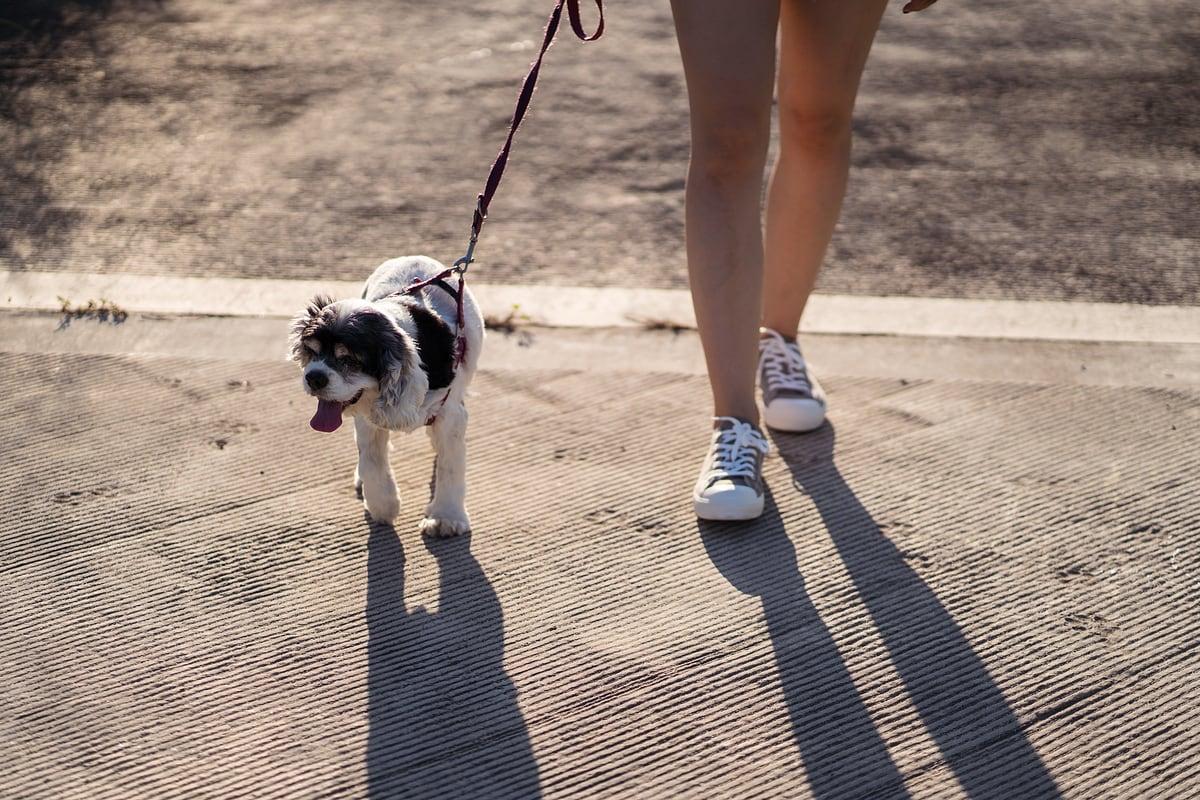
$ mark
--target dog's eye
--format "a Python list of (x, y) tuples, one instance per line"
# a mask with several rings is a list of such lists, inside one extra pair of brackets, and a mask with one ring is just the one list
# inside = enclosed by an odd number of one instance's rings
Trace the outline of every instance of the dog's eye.
[(347, 365), (352, 367), (356, 367), (360, 365), (360, 361), (355, 355), (351, 353), (347, 353), (342, 359)]

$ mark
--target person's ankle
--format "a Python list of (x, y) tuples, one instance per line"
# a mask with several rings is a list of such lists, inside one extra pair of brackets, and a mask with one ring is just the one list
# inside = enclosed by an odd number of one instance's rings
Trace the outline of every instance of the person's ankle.
[(775, 328), (769, 325), (763, 324), (760, 330), (760, 339), (770, 336), (772, 333), (780, 336), (786, 341), (790, 343), (795, 343), (797, 339), (796, 330), (792, 328), (790, 334), (786, 328)]
[(722, 419), (732, 418), (741, 422), (745, 422), (750, 424), (757, 428), (761, 428), (761, 421), (756, 408), (756, 413), (752, 416), (735, 413), (714, 413), (712, 422), (712, 426), (715, 430), (719, 426)]

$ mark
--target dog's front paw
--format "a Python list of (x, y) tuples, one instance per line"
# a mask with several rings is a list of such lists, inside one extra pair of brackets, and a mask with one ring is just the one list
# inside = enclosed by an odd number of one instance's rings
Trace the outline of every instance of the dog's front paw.
[(378, 504), (374, 504), (364, 499), (364, 506), (372, 519), (377, 522), (386, 523), (391, 523), (395, 520), (399, 513), (399, 504), (398, 500)]
[(377, 522), (391, 523), (398, 515), (400, 506), (399, 498), (394, 484), (382, 487), (373, 487), (369, 484), (363, 484), (363, 503), (370, 517)]
[(420, 524), (420, 530), (421, 534), (432, 537), (444, 538), (456, 536), (470, 532), (470, 522), (464, 511), (458, 514), (448, 515), (430, 515), (425, 517)]

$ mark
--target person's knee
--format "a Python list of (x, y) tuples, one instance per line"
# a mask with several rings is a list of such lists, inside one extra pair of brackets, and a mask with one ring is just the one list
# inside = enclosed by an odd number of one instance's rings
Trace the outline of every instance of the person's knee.
[(703, 120), (693, 120), (691, 164), (693, 172), (698, 171), (705, 177), (718, 182), (735, 181), (751, 178), (761, 179), (770, 134), (769, 119), (765, 114), (738, 109), (730, 109), (725, 113), (710, 116)]
[(842, 106), (799, 101), (781, 96), (779, 106), (779, 119), (781, 146), (784, 151), (795, 150), (811, 153), (840, 153), (850, 142), (852, 119), (852, 108)]

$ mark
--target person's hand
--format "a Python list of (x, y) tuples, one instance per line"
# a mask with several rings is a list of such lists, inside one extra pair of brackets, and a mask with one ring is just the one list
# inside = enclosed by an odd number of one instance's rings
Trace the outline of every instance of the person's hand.
[(907, 13), (921, 11), (933, 5), (938, 0), (909, 0), (902, 9), (903, 13)]

